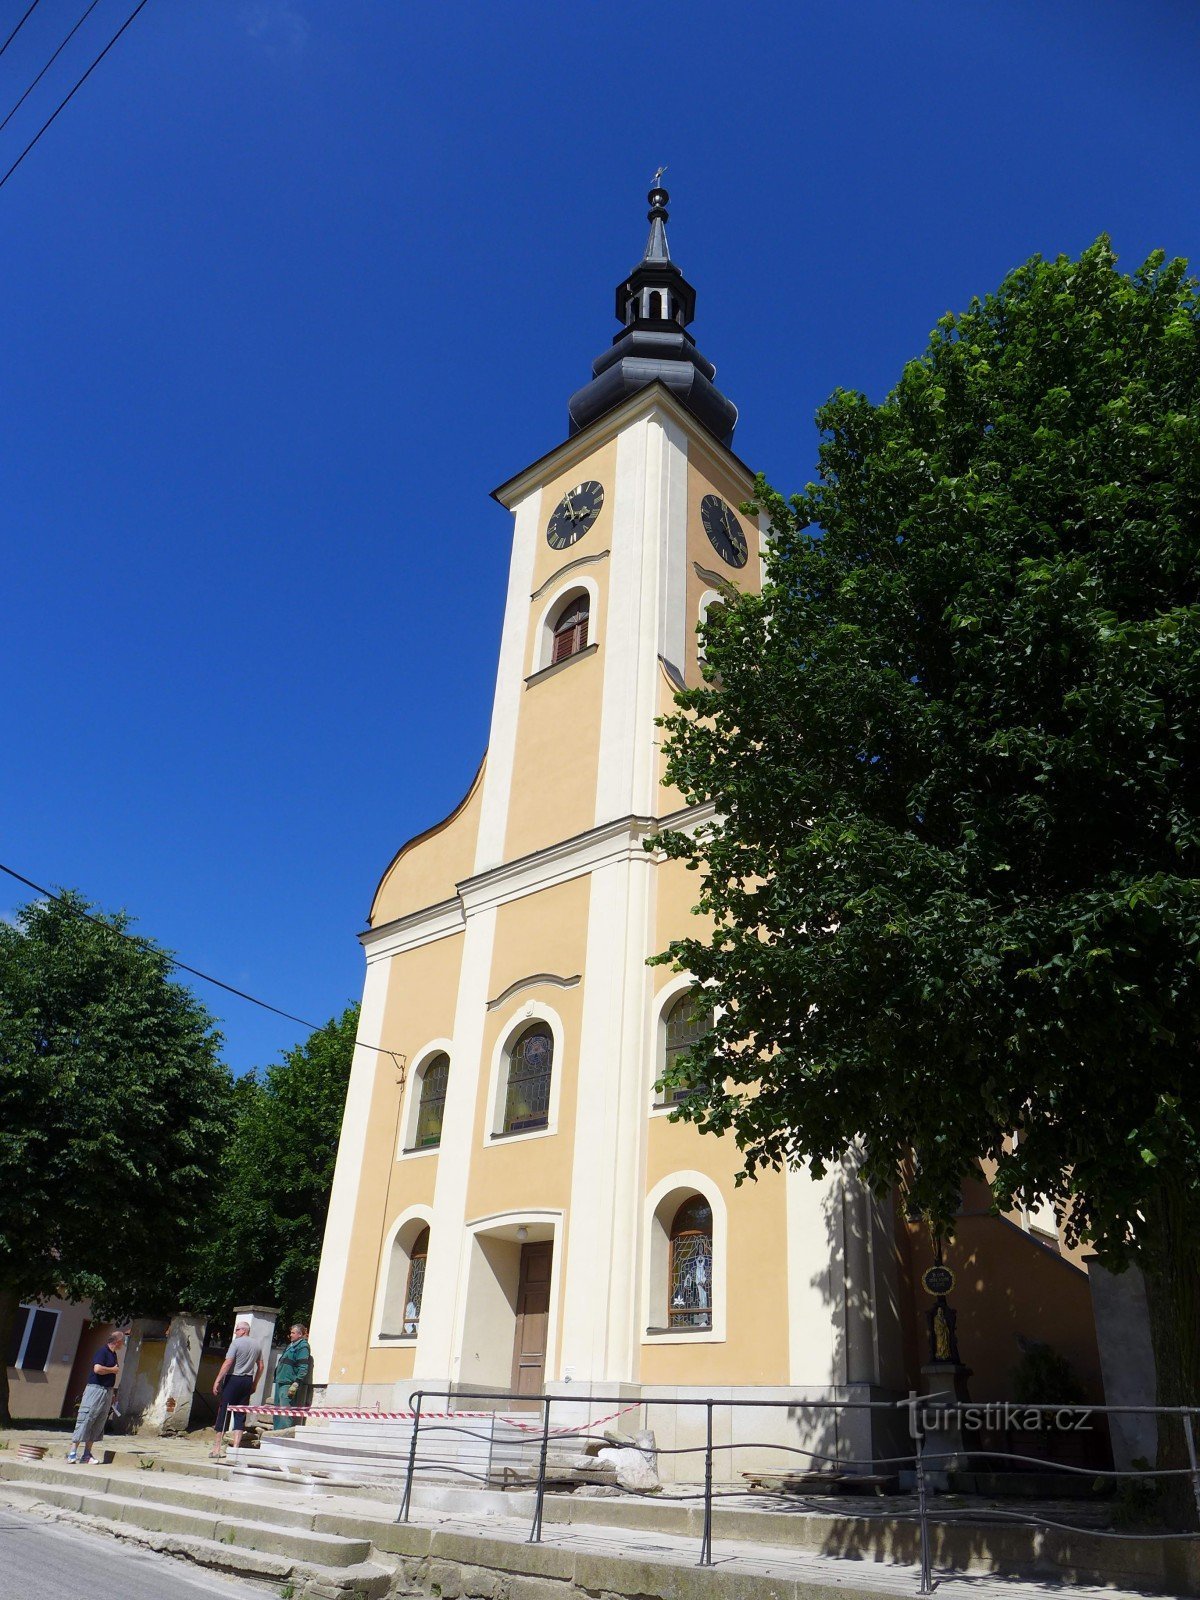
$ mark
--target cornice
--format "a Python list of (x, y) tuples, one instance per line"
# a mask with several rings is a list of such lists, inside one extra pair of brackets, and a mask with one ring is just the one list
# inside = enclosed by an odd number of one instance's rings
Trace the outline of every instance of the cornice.
[(661, 818), (631, 814), (470, 877), (457, 884), (457, 896), (359, 934), (370, 963), (463, 931), (468, 917), (624, 860), (652, 865), (663, 858), (645, 849), (645, 843), (665, 831), (694, 833), (716, 815), (712, 803), (680, 809)]
[(388, 958), (401, 952), (464, 931), (465, 915), (461, 899), (456, 896), (359, 934), (359, 938), (365, 950), (368, 963)]
[(528, 494), (588, 455), (640, 417), (659, 411), (684, 430), (711, 459), (743, 478), (748, 493), (754, 482), (754, 473), (742, 460), (707, 431), (694, 415), (681, 404), (661, 380), (655, 380), (536, 460), (528, 467), (493, 490), (492, 497), (509, 510)]

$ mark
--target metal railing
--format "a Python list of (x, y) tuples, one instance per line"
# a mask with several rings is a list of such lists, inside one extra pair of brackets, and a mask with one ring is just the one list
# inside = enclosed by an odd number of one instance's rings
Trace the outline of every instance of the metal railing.
[[(1189, 1463), (1188, 1467), (1117, 1469), (1073, 1464), (1007, 1450), (980, 1449), (963, 1442), (944, 1450), (929, 1449), (930, 1436), (945, 1431), (947, 1423), (959, 1429), (982, 1411), (999, 1408), (912, 1394), (902, 1401), (692, 1398), (661, 1399), (599, 1394), (532, 1397), (510, 1393), (421, 1388), (409, 1395), (412, 1423), (403, 1495), (396, 1521), (409, 1522), (419, 1465), (444, 1479), (447, 1474), (485, 1484), (493, 1481), (491, 1450), (497, 1414), (505, 1404), (535, 1405), (541, 1410), (533, 1520), (527, 1542), (541, 1543), (551, 1439), (582, 1445), (600, 1438), (586, 1426), (550, 1429), (553, 1406), (590, 1407), (612, 1404), (646, 1413), (658, 1408), (703, 1410), (705, 1444), (670, 1448), (654, 1444), (654, 1458), (704, 1455), (702, 1485), (693, 1493), (673, 1493), (668, 1503), (704, 1502), (698, 1566), (713, 1566), (713, 1514), (715, 1501), (732, 1499), (750, 1503), (777, 1500), (794, 1506), (802, 1497), (795, 1491), (748, 1488), (716, 1489), (713, 1457), (720, 1451), (772, 1451), (853, 1473), (911, 1474), (915, 1501), (867, 1511), (860, 1503), (845, 1511), (826, 1503), (810, 1508), (824, 1515), (917, 1523), (920, 1579), (918, 1593), (926, 1597), (934, 1592), (930, 1526), (960, 1521), (1015, 1522), (1103, 1539), (1200, 1542), (1200, 1532), (1140, 1532), (1068, 1523), (1031, 1511), (935, 1504), (936, 1477), (972, 1461), (1003, 1462), (1035, 1467), (1044, 1472), (1082, 1475), (1093, 1480), (1155, 1480), (1188, 1476), (1200, 1526), (1200, 1478), (1194, 1430), (1200, 1407), (1107, 1406), (1045, 1402), (1010, 1406), (1012, 1413), (1091, 1417), (1122, 1415), (1180, 1419)], [(907, 1414), (913, 1449), (900, 1455), (852, 1459), (774, 1440), (714, 1442), (714, 1411), (780, 1410), (805, 1416), (861, 1412)], [(423, 1408), (427, 1401), (486, 1402), (493, 1412), (490, 1432), (448, 1424), (454, 1413), (437, 1412), (439, 1437), (456, 1434), (490, 1445), (487, 1469), (481, 1474), (434, 1457), (421, 1462), (418, 1455)]]

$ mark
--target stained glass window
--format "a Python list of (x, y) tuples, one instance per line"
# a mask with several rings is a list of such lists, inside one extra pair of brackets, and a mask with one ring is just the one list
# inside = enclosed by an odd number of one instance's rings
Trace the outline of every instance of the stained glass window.
[[(663, 1071), (668, 1071), (698, 1043), (711, 1027), (713, 1016), (711, 1008), (704, 1006), (699, 995), (692, 991), (681, 996), (672, 1006), (666, 1017)], [(662, 1105), (674, 1104), (685, 1098), (691, 1086), (691, 1081), (668, 1086), (660, 1092), (658, 1103)]]
[(711, 1328), (712, 1268), (712, 1212), (707, 1202), (699, 1195), (681, 1204), (670, 1231), (670, 1271), (668, 1323), (671, 1328)]
[(503, 1127), (505, 1133), (541, 1128), (547, 1125), (553, 1062), (553, 1038), (545, 1024), (536, 1024), (523, 1032), (512, 1049), (510, 1058)]
[(440, 1143), (450, 1063), (447, 1055), (441, 1054), (432, 1059), (423, 1072), (420, 1083), (420, 1097), (415, 1142), (417, 1148), (437, 1147)]
[(403, 1334), (412, 1336), (417, 1333), (420, 1318), (429, 1242), (429, 1228), (424, 1228), (418, 1236), (411, 1251), (402, 1328)]

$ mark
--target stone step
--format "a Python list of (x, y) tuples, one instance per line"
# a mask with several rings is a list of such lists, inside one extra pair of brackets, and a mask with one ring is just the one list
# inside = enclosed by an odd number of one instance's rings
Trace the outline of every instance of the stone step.
[[(386, 1600), (395, 1580), (395, 1562), (385, 1565), (378, 1559), (341, 1566), (329, 1566), (297, 1559), (289, 1554), (276, 1554), (212, 1539), (146, 1529), (128, 1522), (116, 1523), (109, 1519), (81, 1514), (70, 1519), (75, 1526), (121, 1538), (140, 1547), (230, 1575), (272, 1583), (270, 1593), (287, 1592), (282, 1586), (289, 1584), (293, 1592), (358, 1600)], [(45, 1506), (46, 1498), (37, 1485), (13, 1482), (5, 1490), (10, 1502), (19, 1500), (34, 1509)]]
[(238, 1515), (230, 1515), (228, 1509), (199, 1509), (177, 1503), (173, 1494), (156, 1501), (105, 1490), (104, 1483), (82, 1478), (77, 1486), (5, 1473), (10, 1482), (41, 1502), (111, 1523), (133, 1526), (152, 1533), (193, 1538), (333, 1568), (342, 1568), (365, 1562), (371, 1551), (370, 1539), (322, 1532), (283, 1521), (253, 1520), (238, 1506)]

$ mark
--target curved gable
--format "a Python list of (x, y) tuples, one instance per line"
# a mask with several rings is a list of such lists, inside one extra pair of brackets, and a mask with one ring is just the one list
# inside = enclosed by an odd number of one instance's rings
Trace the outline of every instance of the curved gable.
[(478, 833), (483, 774), (486, 766), (486, 752), (465, 797), (448, 817), (408, 840), (397, 852), (380, 880), (369, 914), (368, 927), (374, 928), (455, 896), (457, 884), (472, 873)]

